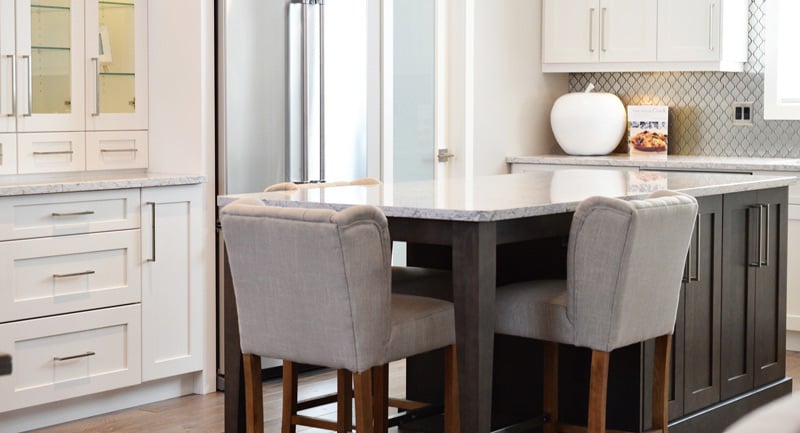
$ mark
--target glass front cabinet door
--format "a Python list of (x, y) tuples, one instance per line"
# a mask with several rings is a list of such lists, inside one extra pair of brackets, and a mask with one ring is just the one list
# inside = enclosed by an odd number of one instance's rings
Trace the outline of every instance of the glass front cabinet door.
[(86, 0), (86, 56), (84, 63), (86, 70), (86, 131), (135, 130), (147, 130), (147, 58), (146, 54), (147, 36), (147, 2), (143, 0)]

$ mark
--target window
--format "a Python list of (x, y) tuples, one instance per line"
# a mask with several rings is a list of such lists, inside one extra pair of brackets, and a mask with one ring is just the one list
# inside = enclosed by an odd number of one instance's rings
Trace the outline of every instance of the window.
[(800, 28), (797, 24), (797, 19), (800, 15), (800, 1), (794, 0), (771, 0), (767, 2), (765, 85), (765, 119), (800, 119), (800, 57), (797, 50), (797, 41), (800, 41)]

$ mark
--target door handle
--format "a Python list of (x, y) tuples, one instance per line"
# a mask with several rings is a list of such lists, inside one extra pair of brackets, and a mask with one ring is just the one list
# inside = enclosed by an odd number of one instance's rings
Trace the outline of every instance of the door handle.
[(600, 25), (601, 50), (601, 51), (605, 52), (607, 51), (606, 46), (606, 32), (607, 27), (606, 23), (607, 11), (607, 7), (603, 7), (601, 10)]
[(593, 53), (595, 51), (594, 46), (593, 29), (594, 31), (594, 20), (596, 8), (590, 8), (589, 15), (590, 15), (589, 24), (589, 51)]
[(16, 64), (16, 60), (14, 55), (7, 55), (4, 56), (10, 60), (11, 72), (11, 112), (5, 116), (9, 117), (16, 117), (17, 113), (17, 92), (16, 73), (17, 69)]
[(690, 272), (689, 276), (689, 280), (691, 281), (700, 282), (699, 276), (700, 258), (702, 245), (701, 242), (701, 238), (702, 234), (701, 229), (701, 223), (700, 214), (698, 213), (696, 220), (696, 228), (695, 235), (696, 233), (695, 252), (695, 274), (693, 277)]
[(145, 260), (147, 262), (156, 262), (156, 202), (148, 202), (145, 204), (151, 206), (151, 257)]
[[(759, 237), (761, 237), (761, 230), (763, 225), (763, 238), (764, 250), (763, 252), (764, 260), (761, 260), (761, 254), (759, 254), (759, 263), (760, 267), (765, 267), (769, 266), (770, 233), (770, 204), (763, 204), (759, 205), (764, 211), (765, 217), (760, 219), (761, 224), (759, 228), (760, 232)], [(759, 244), (759, 249), (761, 246), (761, 241)], [(761, 213), (761, 209), (759, 212)]]
[(751, 250), (750, 244), (748, 241), (748, 257), (751, 257), (748, 261), (749, 267), (762, 267), (761, 261), (762, 253), (761, 247), (762, 245), (762, 230), (763, 220), (762, 205), (759, 205), (748, 206), (748, 225), (749, 233), (752, 233), (752, 222), (749, 222), (749, 218), (753, 210), (758, 211), (758, 218), (756, 228), (757, 228), (756, 245), (756, 259), (752, 261)]
[(91, 114), (91, 116), (96, 117), (100, 115), (100, 63), (98, 57), (94, 57), (90, 60), (95, 63), (95, 110)]
[(32, 86), (32, 60), (30, 55), (23, 55), (22, 58), (26, 60), (28, 81), (27, 84), (27, 94), (28, 98), (27, 103), (27, 113), (23, 114), (23, 117), (31, 117), (33, 113), (33, 104), (32, 97), (33, 93)]

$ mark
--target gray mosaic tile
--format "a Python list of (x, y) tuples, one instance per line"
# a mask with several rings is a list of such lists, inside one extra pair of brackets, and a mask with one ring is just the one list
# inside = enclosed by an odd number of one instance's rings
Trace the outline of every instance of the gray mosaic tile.
[[(685, 155), (731, 156), (747, 157), (800, 158), (800, 121), (767, 121), (763, 119), (764, 105), (763, 97), (765, 5), (767, 0), (750, 0), (749, 8), (748, 49), (748, 61), (742, 73), (710, 72), (603, 73), (570, 74), (570, 91), (582, 91), (591, 82), (601, 91), (617, 94), (625, 105), (658, 104), (670, 106), (670, 153)], [(753, 102), (753, 126), (735, 127), (731, 124), (731, 105), (735, 102)], [(616, 151), (623, 152), (627, 150), (623, 141)]]

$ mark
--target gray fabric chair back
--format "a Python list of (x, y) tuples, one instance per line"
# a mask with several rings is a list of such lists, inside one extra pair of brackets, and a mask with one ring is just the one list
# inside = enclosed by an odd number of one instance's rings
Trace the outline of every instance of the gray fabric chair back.
[(645, 200), (628, 201), (602, 197), (593, 197), (585, 200), (577, 207), (572, 223), (568, 248), (567, 315), (574, 326), (576, 345), (604, 351), (609, 351), (630, 344), (672, 333), (675, 323), (684, 264), (697, 212), (697, 201), (692, 197), (672, 192), (657, 193)]
[(242, 352), (359, 372), (386, 363), (387, 347), (390, 336), (390, 241), (386, 218), (379, 209), (369, 206), (355, 206), (342, 211), (265, 207), (260, 202), (239, 200), (221, 209), (221, 220), (231, 268), (238, 312)]

